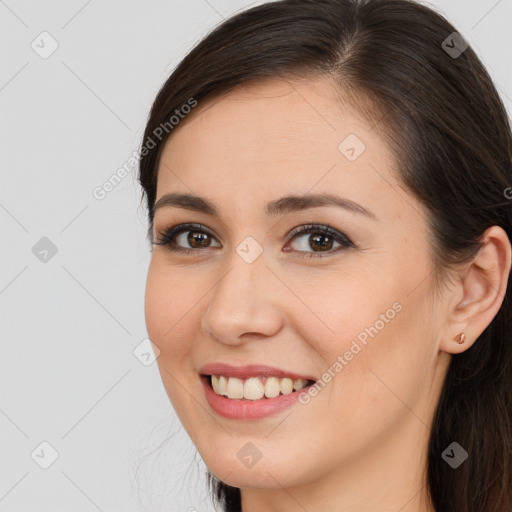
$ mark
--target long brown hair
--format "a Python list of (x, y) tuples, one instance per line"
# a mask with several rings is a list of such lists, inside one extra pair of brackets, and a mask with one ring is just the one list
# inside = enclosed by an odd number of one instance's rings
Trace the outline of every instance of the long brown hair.
[[(441, 285), (446, 271), (458, 263), (470, 261), (480, 247), (481, 235), (489, 226), (500, 225), (512, 239), (512, 207), (505, 191), (512, 185), (512, 134), (506, 110), (484, 66), (470, 46), (466, 48), (452, 24), (432, 9), (408, 0), (276, 0), (241, 12), (216, 27), (188, 53), (161, 88), (151, 109), (142, 145), (153, 139), (152, 149), (143, 152), (140, 164), (140, 180), (147, 202), (150, 233), (152, 228), (159, 154), (173, 127), (168, 127), (164, 136), (154, 137), (174, 113), (192, 100), (200, 102), (248, 82), (268, 77), (285, 78), (294, 76), (330, 78), (342, 90), (365, 100), (353, 104), (369, 117), (369, 104), (375, 121), (380, 124), (399, 163), (398, 174), (404, 186), (427, 208), (436, 278)], [(510, 275), (507, 290), (501, 309), (471, 348), (452, 357), (433, 423), (428, 452), (428, 490), (437, 512), (512, 512), (512, 331)], [(229, 512), (241, 511), (240, 490), (223, 484), (210, 473), (208, 480), (216, 500)], [(442, 453), (454, 440), (468, 452), (469, 458), (455, 471), (442, 459)]]

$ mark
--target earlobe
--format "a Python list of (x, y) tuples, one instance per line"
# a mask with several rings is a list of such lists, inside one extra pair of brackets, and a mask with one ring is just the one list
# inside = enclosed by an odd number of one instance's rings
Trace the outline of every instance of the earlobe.
[[(492, 321), (500, 309), (504, 299), (511, 267), (511, 258), (512, 251), (510, 241), (505, 231), (500, 226), (493, 226), (485, 232), (482, 241), (482, 247), (473, 260), (467, 267), (458, 284), (452, 293), (457, 293), (456, 305), (448, 313), (447, 334), (440, 344), (440, 350), (450, 353), (459, 353), (465, 351), (473, 344)], [(462, 301), (460, 298), (462, 292)]]

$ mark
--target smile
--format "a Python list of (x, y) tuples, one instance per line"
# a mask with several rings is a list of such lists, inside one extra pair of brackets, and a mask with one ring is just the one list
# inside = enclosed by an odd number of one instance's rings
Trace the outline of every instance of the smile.
[(273, 415), (294, 404), (298, 399), (301, 393), (306, 393), (308, 388), (316, 382), (314, 378), (306, 375), (300, 375), (262, 365), (249, 365), (241, 367), (232, 366), (222, 363), (213, 363), (202, 367), (200, 371), (200, 377), (208, 404), (215, 413), (226, 418), (236, 419), (253, 420)]
[(213, 389), (216, 394), (225, 396), (231, 399), (235, 399), (256, 400), (264, 398), (273, 398), (282, 395), (286, 395), (302, 389), (313, 382), (300, 379), (283, 378), (271, 377), (252, 377), (245, 380), (233, 377), (210, 375), (210, 382)]

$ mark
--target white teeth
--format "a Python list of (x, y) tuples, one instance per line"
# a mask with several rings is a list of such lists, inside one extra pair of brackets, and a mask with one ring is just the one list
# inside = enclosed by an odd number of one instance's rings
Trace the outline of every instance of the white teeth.
[(212, 387), (217, 394), (223, 394), (220, 392), (219, 383), (219, 379), (217, 376), (213, 375), (212, 374), (211, 379)]
[(218, 385), (218, 389), (219, 389), (218, 393), (222, 395), (227, 396), (227, 381), (226, 377), (222, 376), (219, 377)]
[(280, 385), (280, 389), (282, 394), (290, 394), (293, 390), (293, 383), (292, 379), (288, 378), (285, 378), (281, 380)]
[(308, 382), (302, 379), (297, 379), (293, 381), (293, 388), (294, 390), (298, 390), (302, 389), (306, 384)]
[(245, 381), (243, 388), (243, 395), (245, 399), (255, 400), (263, 398), (264, 394), (265, 387), (261, 382), (259, 378), (250, 378)]
[(239, 399), (256, 400), (264, 398), (271, 398), (279, 396), (281, 394), (286, 395), (306, 387), (307, 381), (303, 379), (298, 379), (284, 378), (280, 379), (275, 377), (253, 377), (249, 378), (244, 381), (239, 378), (211, 375), (211, 383), (215, 393), (226, 396), (231, 399)]
[(227, 394), (228, 398), (233, 399), (239, 399), (243, 398), (244, 394), (244, 386), (241, 380), (236, 378), (230, 377), (227, 384)]
[(270, 377), (266, 379), (265, 386), (265, 396), (268, 398), (277, 397), (280, 393), (280, 385), (279, 380), (275, 377)]

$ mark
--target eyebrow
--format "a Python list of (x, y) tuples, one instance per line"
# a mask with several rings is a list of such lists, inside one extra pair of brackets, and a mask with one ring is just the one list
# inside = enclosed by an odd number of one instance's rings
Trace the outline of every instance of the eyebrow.
[[(326, 206), (336, 206), (344, 209), (350, 212), (360, 214), (376, 220), (376, 215), (370, 210), (356, 202), (349, 199), (330, 194), (309, 194), (300, 196), (290, 195), (268, 202), (265, 209), (266, 216), (274, 217), (286, 213), (300, 211), (311, 208)], [(178, 207), (204, 213), (210, 215), (219, 217), (219, 211), (213, 203), (206, 199), (195, 195), (178, 193), (170, 193), (161, 197), (154, 205), (153, 214), (159, 209), (165, 207)]]

